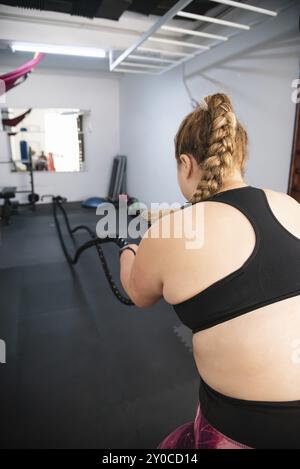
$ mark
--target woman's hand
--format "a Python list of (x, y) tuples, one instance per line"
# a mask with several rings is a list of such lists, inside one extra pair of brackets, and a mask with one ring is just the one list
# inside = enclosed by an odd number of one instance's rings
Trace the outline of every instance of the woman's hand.
[[(120, 256), (120, 260), (126, 257), (128, 258), (131, 257), (135, 257), (133, 251), (132, 253), (132, 249), (136, 254), (139, 246), (135, 244), (127, 244), (121, 251)], [(124, 255), (127, 254), (127, 256)], [(128, 255), (129, 253), (129, 257)], [(128, 249), (129, 248), (131, 249)]]
[(136, 255), (133, 254), (138, 252), (138, 246), (135, 244), (129, 244), (121, 250), (120, 257), (120, 277), (122, 285), (126, 293), (130, 298), (131, 292), (130, 283), (132, 271), (133, 263), (134, 265)]

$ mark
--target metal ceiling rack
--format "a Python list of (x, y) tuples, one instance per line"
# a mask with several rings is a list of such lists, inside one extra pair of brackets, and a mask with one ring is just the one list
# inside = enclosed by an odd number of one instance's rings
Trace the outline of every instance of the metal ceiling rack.
[[(250, 11), (259, 15), (260, 20), (249, 25), (225, 20), (209, 16), (200, 15), (183, 11), (194, 0), (180, 0), (163, 16), (156, 21), (149, 30), (148, 30), (133, 44), (116, 58), (113, 57), (113, 52), (110, 52), (110, 71), (126, 73), (136, 73), (160, 75), (195, 57), (199, 54), (207, 51), (229, 40), (244, 31), (249, 31), (252, 27), (265, 21), (267, 17), (277, 17), (278, 11), (269, 10), (252, 5), (231, 0), (210, 0), (211, 2), (228, 6), (234, 8)], [(196, 20), (229, 28), (237, 33), (225, 35), (213, 34), (190, 29), (172, 26), (166, 24), (176, 16), (182, 18), (189, 20)], [(196, 42), (191, 42), (188, 40), (180, 40), (168, 37), (154, 36), (159, 30), (172, 33), (180, 33), (187, 36), (192, 36), (196, 39), (201, 38), (215, 40), (212, 44), (206, 45)], [(262, 15), (265, 18), (261, 21)], [(158, 46), (163, 44), (163, 48)]]

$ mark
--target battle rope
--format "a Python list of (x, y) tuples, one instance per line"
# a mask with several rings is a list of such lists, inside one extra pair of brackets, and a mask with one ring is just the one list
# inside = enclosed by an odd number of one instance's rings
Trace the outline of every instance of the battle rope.
[[(62, 204), (67, 200), (59, 196), (55, 197), (53, 195), (52, 200), (53, 212), (54, 220), (61, 246), (66, 259), (70, 265), (75, 265), (84, 251), (93, 247), (96, 249), (106, 277), (112, 291), (119, 301), (124, 304), (130, 306), (135, 304), (128, 298), (123, 295), (118, 288), (113, 279), (102, 249), (101, 244), (113, 242), (121, 248), (127, 244), (126, 241), (120, 238), (98, 238), (96, 234), (86, 225), (81, 225), (71, 228), (70, 222), (66, 211)], [(78, 247), (73, 257), (66, 246), (58, 217), (58, 211), (62, 214), (67, 230), (75, 247), (76, 245), (74, 234), (79, 231), (86, 231), (90, 238), (90, 240)]]

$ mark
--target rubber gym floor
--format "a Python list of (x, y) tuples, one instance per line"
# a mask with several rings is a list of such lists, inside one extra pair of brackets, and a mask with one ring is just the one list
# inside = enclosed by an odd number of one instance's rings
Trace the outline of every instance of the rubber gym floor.
[[(13, 216), (11, 225), (0, 229), (0, 338), (6, 342), (6, 364), (0, 364), (0, 447), (5, 448), (147, 448), (156, 448), (162, 439), (177, 427), (194, 418), (199, 384), (195, 365), (189, 346), (189, 337), (170, 306), (162, 301), (146, 310), (125, 306), (118, 302), (110, 290), (96, 254), (93, 250), (85, 253), (76, 267), (70, 268), (63, 256), (52, 218), (51, 205), (39, 206), (34, 213), (26, 208)], [(77, 204), (69, 204), (71, 225), (86, 223), (94, 229), (97, 221), (94, 212), (84, 210)], [(118, 278), (118, 253), (115, 245), (105, 245), (105, 252), (114, 277)], [(79, 243), (85, 239), (82, 235), (78, 237)]]

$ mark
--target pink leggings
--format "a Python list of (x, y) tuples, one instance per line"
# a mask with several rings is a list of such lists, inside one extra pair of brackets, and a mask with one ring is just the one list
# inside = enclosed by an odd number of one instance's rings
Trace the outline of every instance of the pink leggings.
[(207, 422), (202, 414), (199, 406), (198, 405), (195, 420), (182, 425), (175, 430), (162, 441), (158, 447), (158, 449), (251, 449), (251, 448), (232, 440), (221, 433), (214, 428)]

